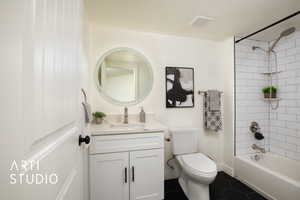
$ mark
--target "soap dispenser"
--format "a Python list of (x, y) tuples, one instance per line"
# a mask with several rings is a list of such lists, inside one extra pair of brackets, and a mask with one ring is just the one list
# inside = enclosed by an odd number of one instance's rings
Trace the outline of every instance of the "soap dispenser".
[(146, 121), (146, 115), (142, 106), (141, 109), (139, 116), (139, 119), (141, 123), (145, 123)]

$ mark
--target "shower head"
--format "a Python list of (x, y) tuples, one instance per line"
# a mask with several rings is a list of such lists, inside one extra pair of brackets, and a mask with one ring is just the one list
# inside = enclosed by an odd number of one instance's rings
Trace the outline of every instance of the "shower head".
[(281, 32), (280, 36), (276, 39), (272, 46), (269, 48), (269, 52), (273, 51), (273, 49), (274, 49), (276, 45), (282, 37), (284, 37), (288, 36), (296, 31), (296, 28), (294, 27), (290, 27), (292, 28), (289, 28), (285, 30), (282, 32)]
[(290, 27), (292, 28), (289, 28), (283, 31), (280, 35), (280, 37), (284, 37), (289, 35), (295, 32), (296, 30), (296, 28), (294, 27)]

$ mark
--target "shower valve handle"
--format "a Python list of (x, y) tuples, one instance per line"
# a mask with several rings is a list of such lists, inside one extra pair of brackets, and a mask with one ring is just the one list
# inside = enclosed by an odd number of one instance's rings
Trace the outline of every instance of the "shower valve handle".
[(251, 124), (249, 128), (252, 133), (255, 133), (259, 131), (260, 129), (259, 124), (258, 123), (254, 121), (255, 122), (251, 122)]

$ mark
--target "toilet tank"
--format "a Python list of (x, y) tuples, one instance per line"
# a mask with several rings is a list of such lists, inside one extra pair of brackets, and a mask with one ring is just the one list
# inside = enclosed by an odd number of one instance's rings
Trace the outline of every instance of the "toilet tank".
[(194, 153), (198, 151), (198, 141), (199, 129), (193, 128), (178, 128), (174, 129), (171, 129), (170, 132), (172, 137), (171, 142), (172, 140), (172, 147), (173, 153), (174, 155), (178, 155), (185, 154)]

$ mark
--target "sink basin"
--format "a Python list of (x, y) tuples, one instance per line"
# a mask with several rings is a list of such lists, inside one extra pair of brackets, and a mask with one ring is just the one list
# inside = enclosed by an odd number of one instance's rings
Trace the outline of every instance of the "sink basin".
[(110, 133), (114, 132), (115, 133), (122, 132), (139, 131), (144, 131), (145, 129), (145, 124), (136, 124), (138, 123), (132, 124), (134, 123), (127, 124), (123, 124), (119, 123), (121, 124), (110, 124), (102, 125), (96, 128), (95, 127), (96, 131), (99, 131), (103, 133)]
[(144, 130), (145, 126), (145, 124), (111, 124), (110, 127), (111, 130), (114, 131), (118, 130), (123, 131), (129, 131), (133, 130), (131, 131), (138, 130)]
[(116, 123), (106, 123), (98, 125), (93, 124), (95, 125), (90, 126), (90, 130), (92, 135), (104, 135), (123, 134), (129, 134), (133, 133), (137, 134), (139, 133), (154, 132), (158, 132), (165, 131), (166, 127), (157, 122), (153, 121), (150, 123), (138, 123), (140, 122), (126, 124), (120, 123), (114, 122)]

